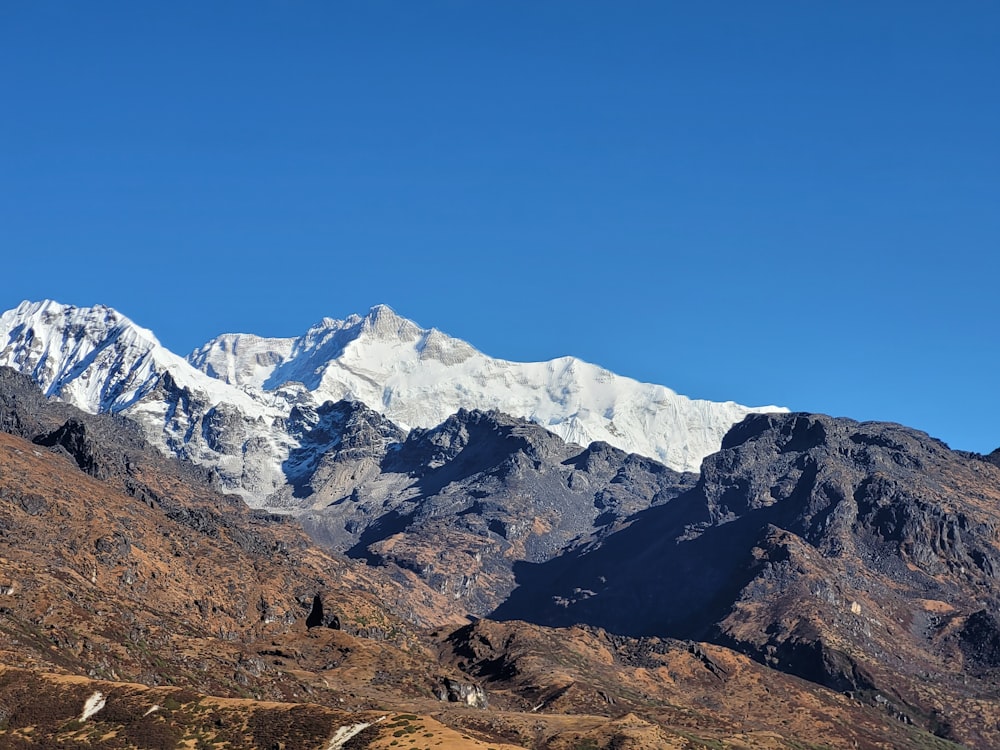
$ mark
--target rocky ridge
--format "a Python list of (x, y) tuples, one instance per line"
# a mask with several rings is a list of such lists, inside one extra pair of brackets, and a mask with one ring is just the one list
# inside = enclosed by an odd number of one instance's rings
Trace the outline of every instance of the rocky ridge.
[(433, 589), (459, 601), (468, 613), (483, 617), (504, 601), (514, 587), (514, 567), (522, 561), (540, 563), (605, 536), (637, 512), (669, 501), (693, 484), (696, 475), (678, 473), (650, 459), (622, 451), (600, 442), (584, 448), (568, 443), (535, 424), (496, 412), (460, 411), (435, 428), (412, 430), (402, 442), (385, 418), (359, 404), (344, 403), (329, 406), (347, 427), (337, 447), (327, 452), (309, 479), (302, 499), (289, 489), (280, 501), (298, 510), (299, 520), (316, 540), (372, 564), (415, 573)]
[(774, 668), (884, 706), (901, 721), (980, 748), (1000, 742), (997, 728), (986, 718), (997, 698), (998, 672), (994, 649), (1000, 593), (996, 578), (1000, 539), (1000, 472), (984, 458), (957, 453), (923, 433), (905, 427), (804, 414), (749, 416), (726, 436), (722, 451), (706, 459), (697, 486), (665, 505), (639, 513), (630, 524), (593, 547), (577, 550), (541, 565), (521, 565), (516, 571), (519, 586), (493, 617), (528, 619), (555, 627), (588, 622), (618, 633), (704, 639), (734, 648)]
[[(122, 418), (160, 388), (176, 388), (171, 419), (190, 445), (253, 454), (253, 441), (230, 440), (245, 416), (198, 394), (200, 372), (185, 382), (182, 369), (149, 378), (156, 345), (135, 361), (121, 358), (135, 344), (127, 326), (101, 346), (85, 326), (67, 334), (82, 362), (121, 362), (116, 388), (94, 388), (33, 343), (16, 354), (37, 380), (0, 370), (0, 488), (0, 528), (7, 579), (0, 581), (0, 663), (26, 669), (194, 685), (197, 679), (219, 694), (328, 702), (348, 699), (358, 711), (389, 701), (393, 709), (432, 712), (442, 701), (478, 707), (475, 718), (449, 712), (447, 722), (482, 738), (524, 747), (671, 747), (689, 728), (706, 737), (754, 745), (776, 732), (778, 746), (816, 740), (843, 747), (995, 747), (1000, 741), (994, 718), (1000, 701), (1000, 601), (996, 579), (1000, 541), (1000, 472), (993, 457), (959, 453), (911, 428), (805, 414), (751, 414), (731, 429), (695, 477), (599, 442), (582, 449), (532, 422), (493, 411), (462, 409), (434, 427), (408, 429), (356, 400), (315, 402), (291, 397), (276, 415), (253, 419), (278, 425), (287, 450), (270, 501), (284, 516), (255, 512), (218, 490), (233, 486), (217, 465), (178, 462), (150, 448), (148, 427)], [(44, 400), (34, 384), (38, 379), (126, 405), (114, 415), (84, 415), (66, 403)], [(412, 331), (381, 315), (373, 335), (412, 339)], [(297, 514), (316, 538), (356, 560), (316, 548), (288, 516)], [(800, 725), (776, 720), (793, 706), (809, 719)], [(504, 621), (480, 620), (455, 630), (468, 614)], [(186, 428), (178, 414), (199, 415)]]

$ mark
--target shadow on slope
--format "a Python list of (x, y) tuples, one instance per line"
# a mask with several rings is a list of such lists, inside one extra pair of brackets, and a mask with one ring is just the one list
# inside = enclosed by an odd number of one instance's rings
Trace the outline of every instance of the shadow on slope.
[(519, 562), (514, 567), (518, 588), (489, 617), (500, 620), (522, 620), (561, 628), (583, 623), (626, 636), (659, 636), (683, 639), (708, 639), (716, 622), (728, 611), (737, 595), (755, 575), (752, 549), (759, 544), (769, 528), (787, 521), (787, 511), (774, 505), (724, 524), (704, 528), (707, 521), (703, 499), (694, 489), (667, 504), (637, 513), (626, 528), (605, 538), (602, 542), (538, 564)]

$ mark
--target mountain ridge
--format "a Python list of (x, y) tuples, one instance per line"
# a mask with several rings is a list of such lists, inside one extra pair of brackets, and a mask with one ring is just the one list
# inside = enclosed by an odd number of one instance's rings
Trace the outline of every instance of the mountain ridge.
[(996, 747), (996, 727), (976, 715), (995, 703), (1000, 667), (1000, 596), (996, 582), (1000, 567), (1000, 473), (986, 457), (955, 451), (925, 433), (900, 425), (793, 412), (785, 415), (749, 415), (726, 436), (723, 449), (706, 459), (695, 487), (665, 503), (637, 513), (628, 525), (589, 546), (578, 548), (542, 564), (520, 563), (513, 568), (518, 586), (490, 618), (565, 627), (582, 623), (630, 636), (661, 636), (708, 641), (737, 650), (766, 665), (884, 707), (902, 722), (925, 726), (941, 736), (980, 747)]
[(536, 363), (518, 363), (487, 357), (467, 343), (411, 322), (384, 305), (374, 306), (366, 316), (352, 315), (342, 321), (327, 317), (296, 338), (267, 338), (249, 334), (222, 334), (183, 358), (163, 347), (153, 334), (107, 306), (79, 308), (50, 301), (24, 303), (0, 316), (0, 362), (31, 376), (45, 392), (90, 412), (122, 413), (143, 425), (147, 439), (162, 450), (214, 471), (224, 489), (239, 493), (254, 507), (267, 506), (269, 497), (294, 480), (286, 474), (287, 460), (303, 444), (289, 426), (295, 408), (308, 417), (326, 402), (357, 400), (394, 421), (403, 430), (434, 427), (460, 409), (497, 410), (538, 423), (567, 441), (586, 445), (597, 440), (656, 459), (680, 471), (697, 470), (703, 458), (718, 449), (726, 431), (748, 413), (783, 409), (689, 399), (663, 386), (641, 383), (569, 356)]
[[(301, 521), (313, 537), (356, 559), (334, 564), (388, 604), (408, 621), (455, 623), (485, 615), (474, 628), (428, 636), (449, 669), (474, 677), (473, 692), (489, 687), (499, 706), (574, 712), (632, 700), (646, 670), (670, 663), (657, 679), (698, 668), (709, 693), (739, 673), (762, 676), (776, 670), (838, 695), (830, 711), (876, 711), (883, 720), (975, 747), (995, 747), (998, 733), (987, 718), (995, 708), (1000, 663), (997, 576), (1000, 569), (1000, 472), (987, 458), (950, 450), (944, 443), (904, 426), (799, 413), (750, 415), (728, 431), (719, 451), (703, 461), (701, 475), (679, 475), (659, 463), (597, 441), (583, 449), (530, 422), (494, 411), (460, 410), (435, 428), (403, 431), (358, 401), (329, 402), (294, 414), (301, 455), (298, 519), (238, 516), (244, 505), (234, 497), (196, 498), (214, 479), (143, 446), (141, 431), (120, 415), (75, 415), (73, 406), (46, 398), (27, 375), (0, 369), (0, 425), (34, 442), (9, 445), (6, 497), (10, 548), (28, 553), (48, 514), (90, 514), (87, 504), (102, 493), (88, 483), (81, 512), (60, 487), (71, 486), (41, 450), (63, 454), (93, 478), (121, 487), (135, 508), (88, 529), (87, 544), (52, 543), (79, 578), (93, 575), (92, 556), (112, 591), (159, 591), (169, 566), (145, 562), (168, 522), (187, 545), (222, 546), (233, 554), (280, 556), (290, 575), (315, 552), (300, 535), (294, 545), (272, 547)], [(181, 599), (191, 618), (235, 616), (238, 627), (250, 627), (259, 596), (197, 591), (212, 579), (201, 575)], [(251, 653), (281, 659), (358, 642), (325, 635), (323, 643), (288, 632), (252, 647)], [(309, 610), (308, 590), (265, 592), (260, 622), (300, 618)], [(22, 588), (46, 563), (36, 556), (8, 587)], [(349, 611), (346, 589), (335, 606), (345, 627), (363, 626)], [(84, 643), (61, 622), (50, 617), (58, 643)], [(413, 666), (424, 689), (435, 682), (433, 660)], [(14, 642), (5, 658), (19, 666), (42, 666), (24, 661)], [(241, 657), (235, 652), (218, 666), (223, 677)], [(928, 747), (915, 737), (903, 743), (858, 745)], [(297, 585), (329, 591), (334, 582), (303, 582)], [(550, 646), (571, 636), (565, 651)], [(30, 628), (18, 624), (17, 641)]]

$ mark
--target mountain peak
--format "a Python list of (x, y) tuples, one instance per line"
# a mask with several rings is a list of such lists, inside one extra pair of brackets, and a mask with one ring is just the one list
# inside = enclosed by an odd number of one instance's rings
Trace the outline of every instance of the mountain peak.
[(130, 319), (115, 309), (102, 304), (85, 307), (64, 304), (49, 299), (34, 302), (27, 300), (21, 302), (18, 307), (3, 314), (0, 318), (8, 325), (16, 325), (21, 324), (46, 328), (72, 328), (74, 335), (97, 339), (115, 330), (128, 331), (149, 346), (160, 346), (158, 339), (151, 331), (137, 325)]
[(392, 307), (383, 303), (379, 303), (371, 307), (367, 316), (367, 317), (371, 318), (388, 317), (398, 319), (403, 319), (395, 311)]
[(372, 307), (361, 323), (361, 334), (368, 334), (380, 339), (397, 339), (401, 341), (411, 341), (421, 336), (423, 330), (413, 322), (400, 316), (389, 306), (383, 304), (379, 304)]
[(163, 370), (180, 360), (163, 348), (151, 331), (137, 326), (127, 317), (107, 306), (77, 307), (43, 299), (40, 303), (27, 301), (0, 316), (0, 365), (8, 365), (31, 376), (48, 396), (60, 397), (91, 412), (120, 410), (149, 392), (158, 378), (151, 363), (155, 358), (162, 357)]

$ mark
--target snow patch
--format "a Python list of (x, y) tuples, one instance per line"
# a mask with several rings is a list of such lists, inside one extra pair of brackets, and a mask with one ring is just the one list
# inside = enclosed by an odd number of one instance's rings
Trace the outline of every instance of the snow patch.
[(103, 693), (99, 691), (95, 691), (84, 703), (82, 712), (78, 720), (83, 722), (90, 718), (105, 707), (106, 703), (106, 698)]
[(335, 732), (333, 736), (324, 750), (342, 750), (348, 741), (373, 724), (382, 722), (386, 717), (383, 716), (374, 722), (365, 722), (339, 727)]

